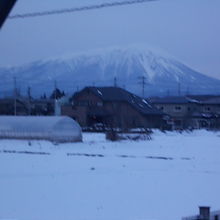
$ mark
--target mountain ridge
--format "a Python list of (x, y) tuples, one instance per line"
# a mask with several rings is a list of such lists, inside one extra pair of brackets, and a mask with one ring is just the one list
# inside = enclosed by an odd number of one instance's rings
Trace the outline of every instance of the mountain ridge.
[(176, 95), (181, 87), (182, 93), (203, 94), (211, 93), (216, 94), (220, 88), (220, 80), (210, 77), (196, 71), (184, 64), (178, 61), (172, 56), (160, 51), (142, 47), (138, 47), (119, 48), (115, 47), (102, 50), (98, 50), (87, 52), (83, 52), (57, 58), (53, 58), (37, 61), (21, 66), (9, 68), (0, 68), (0, 75), (2, 82), (6, 82), (4, 87), (5, 91), (12, 89), (12, 78), (16, 76), (18, 85), (24, 90), (29, 86), (32, 87), (33, 94), (40, 95), (40, 92), (50, 93), (54, 86), (55, 80), (60, 88), (68, 93), (72, 93), (78, 89), (88, 86), (94, 85), (99, 86), (109, 86), (114, 84), (115, 77), (117, 85), (137, 94), (141, 95), (140, 77), (145, 77), (145, 86), (146, 96), (155, 95), (163, 96), (168, 94)]

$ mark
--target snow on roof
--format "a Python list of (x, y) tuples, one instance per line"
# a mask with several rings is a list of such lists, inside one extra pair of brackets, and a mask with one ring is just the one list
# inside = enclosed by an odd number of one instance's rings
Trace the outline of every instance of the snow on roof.
[(157, 97), (149, 98), (150, 102), (156, 104), (184, 104), (198, 102), (197, 100), (194, 100), (184, 96), (170, 96), (166, 97)]
[(141, 100), (151, 108), (153, 107), (144, 99)]
[(132, 106), (138, 111), (144, 114), (157, 115), (162, 115), (163, 113), (152, 106), (147, 102), (144, 102), (141, 97), (140, 97), (125, 90), (121, 88), (117, 87), (86, 87), (85, 90), (89, 90), (99, 97), (104, 101), (122, 101), (126, 102)]
[(103, 95), (101, 91), (97, 89), (97, 92), (101, 95)]

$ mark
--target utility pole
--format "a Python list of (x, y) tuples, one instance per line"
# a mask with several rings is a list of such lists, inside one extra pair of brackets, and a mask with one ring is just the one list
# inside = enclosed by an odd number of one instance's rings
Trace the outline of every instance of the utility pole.
[(144, 76), (140, 76), (142, 77), (137, 77), (141, 80), (140, 84), (142, 85), (142, 96), (144, 99), (145, 95), (145, 85), (147, 84), (146, 81), (146, 77)]
[(187, 88), (186, 95), (189, 95), (190, 94), (190, 90), (188, 85)]
[(178, 83), (178, 96), (182, 95), (181, 94), (181, 85), (179, 81)]
[(31, 98), (31, 87), (28, 86), (27, 90), (27, 94), (29, 99)]
[(114, 77), (114, 87), (117, 87), (117, 79), (118, 78)]
[(28, 86), (27, 90), (28, 102), (28, 115), (31, 115), (31, 87)]
[(17, 99), (16, 101), (17, 97), (17, 86), (16, 77), (13, 78), (14, 82), (14, 114), (16, 117), (17, 113)]
[(55, 79), (54, 84), (54, 98), (56, 101), (57, 97), (57, 81)]
[(57, 82), (55, 79), (54, 84), (54, 115), (57, 115)]

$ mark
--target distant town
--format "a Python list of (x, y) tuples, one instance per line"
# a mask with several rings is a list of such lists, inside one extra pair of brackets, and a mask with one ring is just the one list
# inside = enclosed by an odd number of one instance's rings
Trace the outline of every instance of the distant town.
[(170, 130), (199, 129), (203, 128), (208, 129), (220, 129), (220, 95), (196, 95), (174, 96), (142, 98), (122, 88), (116, 86), (112, 87), (94, 87), (86, 87), (80, 91), (76, 92), (70, 96), (66, 96), (64, 91), (57, 88), (47, 97), (44, 93), (40, 98), (33, 98), (30, 93), (25, 97), (18, 94), (13, 97), (0, 98), (0, 115), (18, 115), (47, 116), (51, 115), (62, 116), (68, 116), (76, 120), (84, 130), (99, 131), (104, 131), (109, 128), (117, 128), (126, 131), (133, 129), (148, 129), (157, 128), (163, 130)]

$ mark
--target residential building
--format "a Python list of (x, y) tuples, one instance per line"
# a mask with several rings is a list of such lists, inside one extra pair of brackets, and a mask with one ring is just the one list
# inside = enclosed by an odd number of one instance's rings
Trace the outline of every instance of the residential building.
[(159, 110), (154, 107), (145, 100), (121, 88), (115, 87), (87, 87), (82, 90), (74, 94), (70, 101), (70, 104), (62, 106), (62, 115), (67, 115), (77, 120), (82, 127), (90, 127), (99, 124), (109, 127), (115, 127), (123, 129), (136, 128), (140, 127), (145, 128), (161, 128), (166, 126), (166, 115)]
[(173, 96), (171, 97), (167, 97), (161, 98), (157, 97), (148, 99), (149, 102), (153, 104), (156, 108), (171, 116), (173, 129), (184, 129), (190, 127), (195, 127), (195, 126), (192, 120), (192, 114), (198, 110), (198, 102), (189, 98), (182, 96), (177, 97)]
[(220, 128), (220, 96), (215, 96), (208, 95), (204, 96), (183, 96), (175, 97), (173, 96), (160, 98), (156, 97), (147, 100), (152, 103), (155, 107), (167, 114), (171, 116), (172, 119), (173, 129), (199, 128)]
[(218, 211), (212, 211), (211, 213), (210, 208), (211, 207), (202, 206), (200, 207), (199, 208), (199, 213), (200, 214), (186, 217), (183, 217), (182, 220), (220, 220), (220, 210)]

